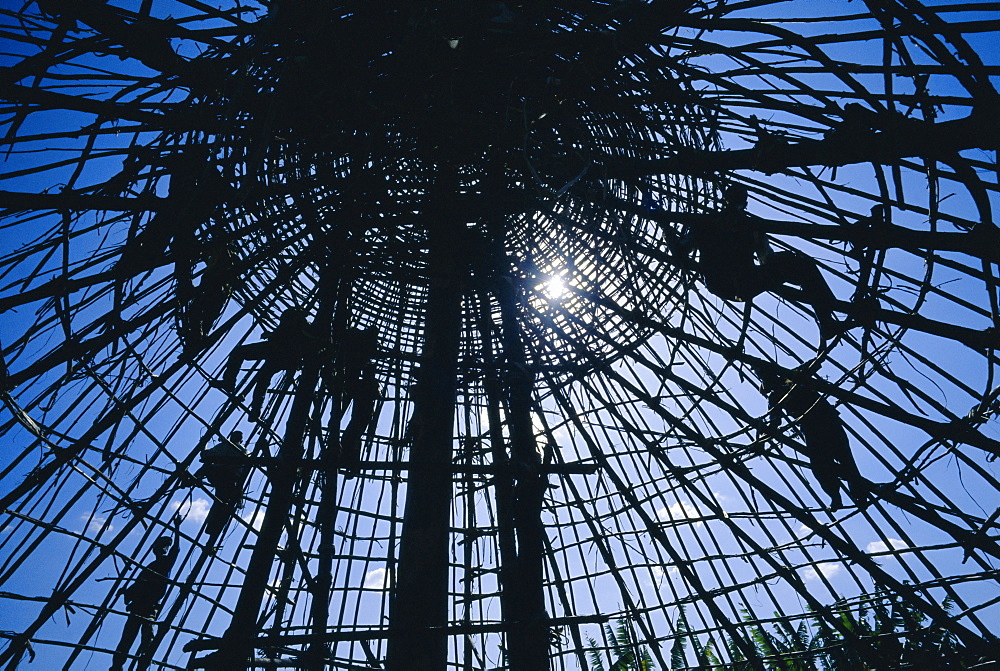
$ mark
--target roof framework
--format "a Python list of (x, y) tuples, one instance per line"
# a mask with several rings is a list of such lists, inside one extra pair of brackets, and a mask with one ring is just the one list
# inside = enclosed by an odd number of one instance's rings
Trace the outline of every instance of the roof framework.
[[(152, 543), (179, 521), (180, 551), (154, 631), (153, 660), (160, 668), (461, 669), (599, 668), (632, 651), (664, 669), (765, 664), (804, 656), (796, 646), (760, 645), (794, 629), (837, 632), (863, 661), (887, 665), (874, 641), (944, 634), (981, 655), (1000, 624), (998, 438), (997, 158), (998, 3), (920, 3), (915, 0), (444, 2), (59, 1), (30, 3), (0, 12), (6, 71), (0, 75), (5, 162), (0, 207), (0, 394), (4, 403), (0, 542), (1, 665), (73, 669), (107, 662), (130, 618), (119, 593), (152, 558)], [(697, 258), (677, 251), (725, 213), (734, 183), (749, 193), (744, 225), (768, 237), (773, 249), (815, 259), (845, 329), (821, 339), (809, 290), (784, 287), (744, 302), (725, 300), (705, 288)], [(772, 424), (758, 381), (772, 369), (837, 409), (863, 477), (834, 511), (793, 413)], [(201, 451), (242, 430), (252, 465), (243, 506), (214, 541), (207, 528), (218, 493), (193, 477)], [(350, 466), (339, 449), (353, 415), (342, 400), (363, 357), (350, 338), (361, 329), (374, 334), (377, 419), (364, 433), (360, 465)], [(306, 312), (312, 329), (281, 346), (310, 354), (271, 379), (253, 408), (260, 361), (247, 360), (226, 390), (227, 363), (274, 331), (291, 308)], [(879, 638), (850, 632), (843, 613), (892, 606), (908, 615)]]

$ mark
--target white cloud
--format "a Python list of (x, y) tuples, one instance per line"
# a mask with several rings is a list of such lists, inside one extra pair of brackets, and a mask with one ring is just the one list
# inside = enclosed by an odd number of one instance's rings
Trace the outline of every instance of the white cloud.
[[(540, 455), (544, 455), (545, 446), (549, 443), (545, 429), (545, 425), (538, 413), (532, 412), (531, 414), (532, 428), (536, 443), (536, 449)], [(485, 433), (490, 429), (489, 424), (488, 409), (484, 406), (480, 411), (480, 429)], [(510, 428), (507, 424), (507, 419), (506, 414), (502, 408), (498, 411), (504, 435), (509, 435)], [(553, 435), (558, 440), (561, 435), (562, 439), (567, 437), (566, 432), (560, 428), (553, 431)]]
[(821, 562), (803, 570), (803, 575), (806, 580), (819, 580), (821, 575), (828, 579), (840, 574), (843, 570), (843, 565), (838, 562)]
[[(677, 522), (686, 519), (694, 519), (702, 517), (702, 513), (694, 505), (682, 501), (678, 501), (666, 508), (661, 508), (657, 511), (657, 515), (660, 520)], [(699, 521), (695, 525), (700, 527), (704, 523)]]
[(97, 534), (103, 531), (110, 533), (114, 531), (116, 527), (112, 524), (109, 524), (107, 518), (95, 516), (85, 513), (80, 516), (81, 520), (87, 523), (86, 531), (87, 531), (93, 534)]
[(675, 566), (671, 566), (665, 569), (660, 566), (652, 566), (651, 570), (653, 577), (656, 581), (657, 585), (661, 584), (664, 578), (678, 576), (680, 573), (679, 569)]
[(264, 519), (265, 513), (264, 509), (258, 508), (253, 511), (242, 516), (242, 519), (254, 529), (259, 532), (261, 528)]
[(891, 549), (901, 550), (909, 547), (902, 539), (889, 538), (887, 543), (884, 541), (874, 541), (869, 543), (866, 547), (866, 552), (872, 554), (886, 552)]
[(548, 439), (545, 430), (545, 426), (540, 416), (536, 413), (531, 413), (533, 433), (534, 433), (536, 444), (536, 450), (543, 458), (548, 443)]
[(174, 502), (171, 505), (173, 510), (177, 511), (185, 521), (189, 520), (198, 523), (204, 522), (207, 517), (211, 507), (211, 503), (208, 499), (202, 498), (197, 498), (190, 501), (185, 501), (184, 503)]
[(366, 573), (363, 588), (375, 590), (386, 590), (390, 588), (392, 584), (392, 578), (391, 573), (384, 568), (378, 568)]
[(666, 576), (666, 572), (662, 566), (651, 566), (650, 569), (651, 575), (651, 579), (642, 578), (643, 584), (653, 587), (660, 587), (662, 584)]
[[(484, 433), (489, 430), (489, 409), (485, 406), (480, 409), (479, 420), (481, 429)], [(501, 424), (506, 423), (506, 415), (503, 409), (499, 408), (499, 416)]]
[(811, 533), (812, 529), (808, 526), (802, 523), (797, 530), (797, 535), (801, 537), (807, 536)]

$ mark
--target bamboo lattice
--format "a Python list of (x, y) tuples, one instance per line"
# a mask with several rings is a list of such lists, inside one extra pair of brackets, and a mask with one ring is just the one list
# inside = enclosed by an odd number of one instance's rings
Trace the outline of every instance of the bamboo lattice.
[[(883, 637), (912, 641), (941, 630), (987, 664), (1000, 623), (999, 429), (998, 194), (1000, 3), (887, 0), (568, 0), (542, 3), (243, 0), (15, 0), (0, 11), (3, 169), (0, 197), (0, 468), (0, 665), (10, 668), (104, 668), (131, 616), (121, 596), (176, 521), (180, 548), (153, 631), (152, 668), (535, 669), (542, 654), (551, 669), (608, 668), (629, 649), (661, 669), (757, 667), (803, 657), (801, 649), (760, 646), (766, 632), (833, 630), (875, 669), (877, 644), (845, 626), (843, 612), (903, 603), (914, 617)], [(747, 189), (745, 225), (767, 236), (773, 251), (813, 259), (834, 294), (835, 333), (820, 334), (809, 290), (783, 287), (742, 303), (707, 289), (697, 254), (680, 251), (726, 208), (734, 183)], [(791, 413), (770, 422), (761, 370), (774, 370), (837, 409), (863, 479), (834, 511)], [(357, 329), (376, 335), (372, 369), (381, 393), (355, 469), (336, 456), (350, 414), (339, 400)], [(255, 413), (256, 360), (244, 362), (231, 389), (224, 383), (231, 352), (266, 338), (289, 308), (305, 310), (313, 330), (281, 346), (319, 352), (269, 380)], [(202, 451), (242, 430), (250, 469), (242, 506), (210, 545), (207, 517), (224, 502), (195, 474)]]

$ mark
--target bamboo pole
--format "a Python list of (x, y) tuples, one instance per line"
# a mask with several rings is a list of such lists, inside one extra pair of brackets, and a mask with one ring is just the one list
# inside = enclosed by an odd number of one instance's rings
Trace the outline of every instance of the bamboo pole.
[[(445, 671), (449, 640), (442, 629), (447, 625), (449, 581), (448, 549), (452, 475), (453, 431), (457, 385), (457, 365), (462, 313), (462, 269), (459, 257), (465, 251), (458, 242), (461, 232), (442, 199), (427, 226), (429, 287), (426, 308), (424, 345), (414, 393), (413, 440), (410, 452), (411, 471), (407, 487), (395, 590), (390, 606), (390, 634), (386, 664), (387, 671)], [(453, 168), (446, 167), (436, 190), (439, 198), (447, 199), (457, 180)]]
[[(319, 529), (319, 559), (316, 574), (311, 588), (312, 598), (310, 613), (314, 635), (322, 635), (327, 629), (330, 610), (330, 592), (333, 576), (335, 532), (337, 486), (341, 444), (339, 431), (332, 430), (320, 447), (322, 478), (320, 506), (317, 513)], [(344, 381), (342, 373), (345, 351), (339, 342), (335, 352), (338, 369), (333, 376), (333, 388), (329, 390), (332, 401), (330, 411), (333, 418), (329, 426), (339, 428), (344, 412), (342, 397)], [(346, 280), (341, 280), (333, 291), (336, 295), (336, 309), (330, 329), (331, 341), (334, 335), (344, 334), (347, 318), (346, 300), (351, 286)], [(314, 642), (308, 648), (305, 661), (309, 668), (321, 671), (325, 668), (329, 649), (323, 642)], [(326, 325), (319, 325), (326, 332)]]
[[(342, 631), (328, 632), (322, 636), (310, 634), (294, 634), (272, 635), (258, 637), (254, 642), (255, 647), (289, 646), (321, 640), (328, 641), (365, 641), (391, 638), (394, 630), (390, 627)], [(510, 628), (506, 622), (479, 622), (469, 625), (451, 625), (443, 628), (442, 632), (447, 635), (502, 633)], [(590, 624), (604, 624), (610, 619), (606, 616), (598, 615), (580, 616), (551, 618), (550, 623), (555, 626)], [(193, 640), (184, 646), (185, 651), (196, 651), (212, 650), (219, 647), (222, 639), (206, 638)]]
[(498, 472), (493, 481), (497, 521), (497, 542), (500, 558), (498, 575), (500, 590), (501, 611), (505, 616), (516, 611), (515, 601), (519, 590), (519, 582), (517, 572), (517, 552), (515, 532), (513, 524), (513, 481), (510, 460), (504, 438), (501, 413), (502, 401), (502, 386), (499, 374), (499, 366), (493, 351), (493, 325), (489, 317), (489, 298), (484, 294), (480, 294), (479, 309), (479, 328), (482, 341), (484, 366), (488, 371), (484, 384), (490, 444), (493, 461), (492, 465)]
[(541, 519), (543, 498), (547, 483), (536, 444), (531, 415), (534, 375), (529, 369), (525, 353), (525, 344), (517, 312), (517, 297), (513, 277), (501, 277), (497, 283), (497, 291), (501, 312), (502, 336), (506, 365), (506, 381), (511, 439), (511, 451), (515, 477), (512, 493), (512, 508), (517, 547), (515, 570), (516, 582), (506, 587), (516, 589), (515, 598), (507, 600), (517, 611), (503, 613), (512, 626), (509, 638), (509, 656), (512, 668), (540, 670), (549, 668), (547, 614), (544, 607), (543, 556), (545, 535)]
[[(270, 472), (271, 487), (269, 500), (260, 531), (247, 567), (245, 580), (221, 648), (209, 660), (205, 660), (206, 668), (225, 670), (244, 668), (253, 650), (253, 640), (258, 628), (259, 611), (280, 538), (290, 511), (294, 487), (299, 476), (298, 462), (303, 456), (306, 433), (322, 363), (317, 357), (306, 361), (300, 374), (276, 464)], [(335, 295), (320, 291), (320, 303), (315, 322), (319, 324), (329, 323), (334, 309)]]

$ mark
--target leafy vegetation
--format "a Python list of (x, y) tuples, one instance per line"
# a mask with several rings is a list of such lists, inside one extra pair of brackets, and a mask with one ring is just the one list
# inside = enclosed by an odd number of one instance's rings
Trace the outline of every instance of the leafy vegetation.
[[(753, 627), (753, 642), (762, 657), (767, 658), (766, 667), (769, 671), (859, 671), (873, 669), (911, 669), (918, 671), (937, 669), (966, 669), (976, 662), (976, 655), (962, 644), (955, 634), (938, 624), (929, 622), (926, 615), (909, 605), (898, 595), (877, 594), (863, 599), (859, 605), (851, 606), (842, 602), (831, 607), (839, 626), (835, 627), (826, 619), (815, 615), (810, 622), (802, 621), (796, 628), (788, 618), (779, 618), (769, 631), (759, 624)], [(748, 662), (733, 664), (734, 671), (753, 668)], [(731, 650), (733, 660), (745, 659), (737, 651)], [(954, 606), (947, 598), (942, 605), (946, 611)], [(746, 621), (753, 619), (747, 614)]]
[[(588, 652), (593, 671), (654, 671), (654, 666), (648, 650), (645, 646), (639, 645), (637, 637), (626, 621), (620, 620), (614, 628), (609, 624), (605, 626), (605, 633), (610, 647), (606, 649), (591, 637), (587, 637), (590, 648)], [(604, 661), (606, 655), (610, 665), (605, 668)]]
[[(977, 652), (970, 650), (952, 632), (929, 619), (898, 596), (878, 593), (863, 596), (860, 603), (836, 602), (830, 609), (837, 621), (836, 627), (827, 619), (818, 615), (796, 622), (777, 613), (769, 625), (759, 624), (751, 613), (743, 611), (752, 646), (768, 671), (927, 671), (984, 668)], [(675, 635), (670, 652), (670, 671), (693, 668), (735, 671), (753, 671), (753, 665), (731, 639), (727, 639), (725, 660), (718, 655), (711, 640), (703, 641), (693, 634), (682, 606), (674, 626)], [(607, 653), (616, 659), (611, 666), (605, 668), (600, 648), (596, 641), (589, 637), (592, 671), (647, 671), (653, 668), (648, 649), (638, 644), (635, 635), (623, 621), (613, 629), (606, 625), (607, 636), (611, 646)], [(953, 603), (947, 599), (941, 604), (947, 612), (953, 608)]]

